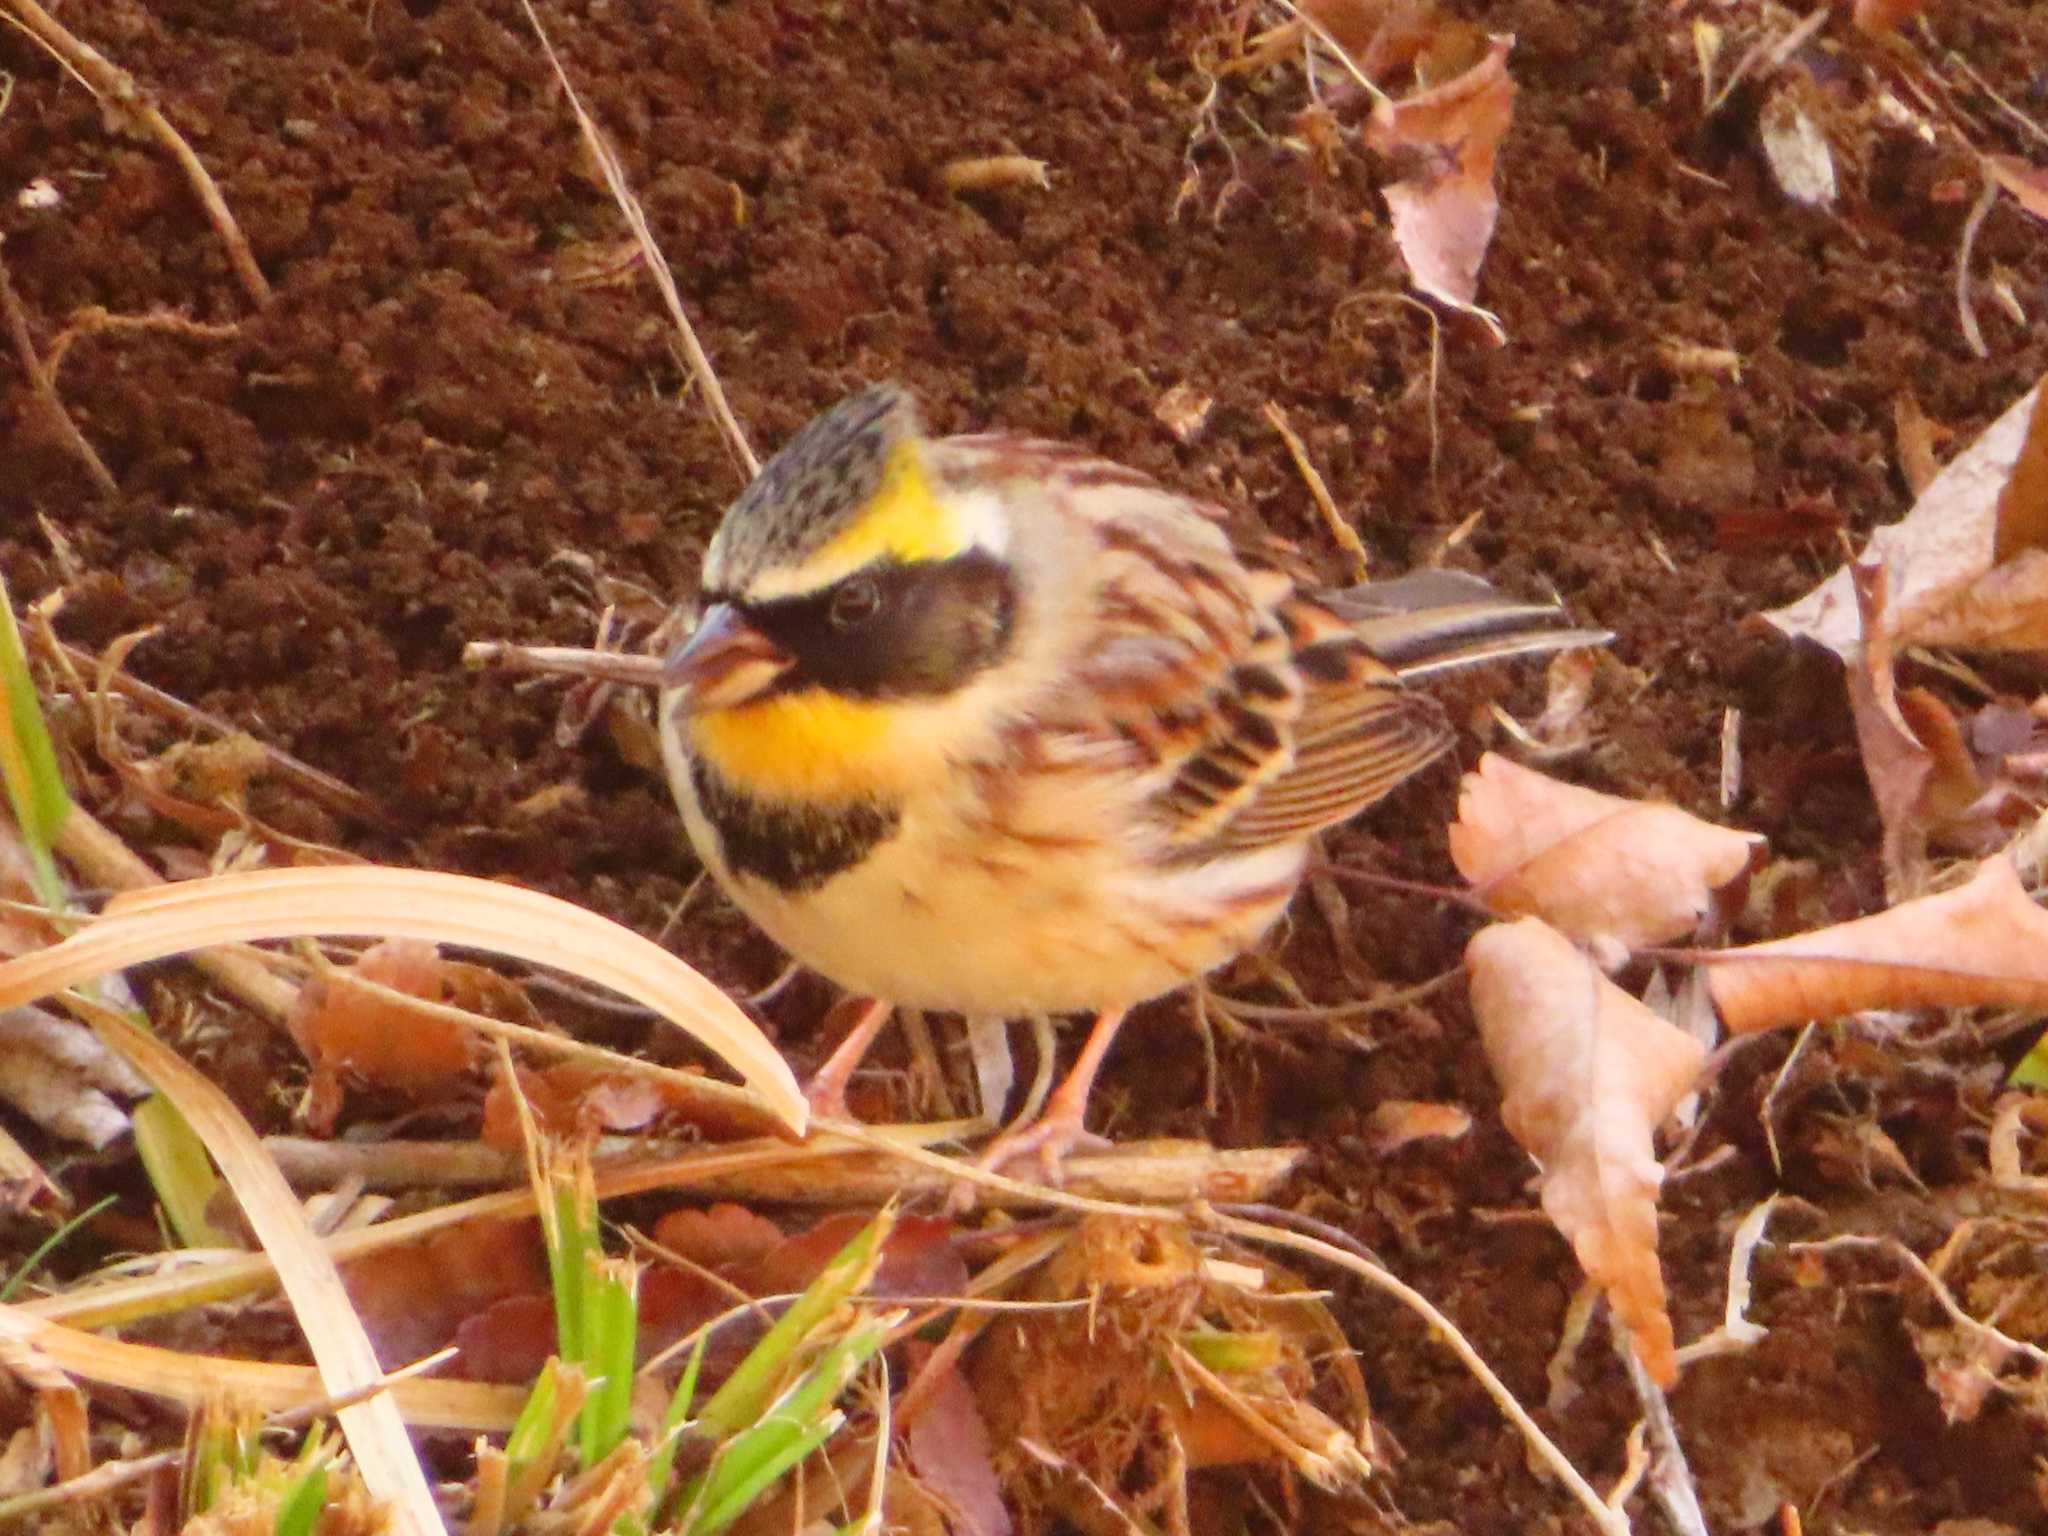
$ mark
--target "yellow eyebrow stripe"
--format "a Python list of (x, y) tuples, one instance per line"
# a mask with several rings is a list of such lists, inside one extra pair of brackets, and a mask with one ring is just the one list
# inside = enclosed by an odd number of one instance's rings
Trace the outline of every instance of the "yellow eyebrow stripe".
[(967, 520), (937, 497), (924, 470), (915, 441), (896, 444), (884, 466), (881, 483), (864, 512), (783, 580), (757, 584), (753, 596), (767, 598), (820, 589), (880, 559), (904, 563), (949, 559), (968, 550), (975, 532)]

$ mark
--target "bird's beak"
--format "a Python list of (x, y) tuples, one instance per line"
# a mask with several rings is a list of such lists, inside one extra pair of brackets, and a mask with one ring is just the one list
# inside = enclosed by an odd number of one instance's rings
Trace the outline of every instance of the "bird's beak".
[(704, 613), (692, 635), (667, 656), (661, 675), (662, 692), (689, 714), (739, 705), (763, 693), (792, 666), (792, 658), (727, 603), (717, 603)]

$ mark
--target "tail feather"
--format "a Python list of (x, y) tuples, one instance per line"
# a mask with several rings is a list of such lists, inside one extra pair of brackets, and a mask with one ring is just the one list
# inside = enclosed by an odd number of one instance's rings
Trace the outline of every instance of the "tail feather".
[(1430, 570), (1321, 595), (1332, 610), (1351, 622), (1375, 654), (1406, 679), (1422, 678), (1450, 670), (1511, 657), (1609, 643), (1614, 636), (1608, 631), (1568, 627), (1564, 611), (1555, 604), (1530, 603), (1502, 596), (1483, 580), (1462, 572)]

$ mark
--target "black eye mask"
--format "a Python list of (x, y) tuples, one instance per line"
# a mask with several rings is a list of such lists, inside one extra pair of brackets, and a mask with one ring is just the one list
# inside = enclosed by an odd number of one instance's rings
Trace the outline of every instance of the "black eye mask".
[(868, 567), (817, 593), (765, 602), (735, 602), (745, 619), (795, 660), (777, 687), (778, 693), (817, 687), (837, 694), (867, 699), (936, 696), (953, 691), (1005, 654), (1014, 622), (1016, 595), (1011, 575), (993, 555), (974, 549), (954, 559)]

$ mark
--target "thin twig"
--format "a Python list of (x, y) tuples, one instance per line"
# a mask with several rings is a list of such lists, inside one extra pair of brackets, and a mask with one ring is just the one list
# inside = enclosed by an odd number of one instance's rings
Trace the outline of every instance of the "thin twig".
[[(503, 1187), (520, 1177), (518, 1155), (474, 1142), (398, 1141), (367, 1143), (268, 1137), (264, 1145), (294, 1185), (310, 1191), (359, 1178), (367, 1188), (388, 1192), (416, 1188)], [(1155, 1149), (1138, 1146), (1068, 1158), (1064, 1170), (1070, 1188), (1121, 1201), (1158, 1201), (1167, 1206), (1226, 1189), (1259, 1194), (1271, 1193), (1299, 1166), (1303, 1153), (1287, 1148), (1214, 1149), (1177, 1141)], [(855, 1206), (896, 1198), (943, 1195), (949, 1190), (952, 1174), (910, 1173), (884, 1160), (840, 1148), (826, 1156), (790, 1145), (786, 1161), (710, 1176), (691, 1186), (704, 1198), (820, 1207)], [(620, 1151), (644, 1160), (651, 1152), (645, 1138), (621, 1138), (599, 1143), (598, 1171), (627, 1160)]]
[(135, 119), (172, 154), (184, 172), (226, 248), (230, 266), (254, 305), (260, 309), (270, 303), (272, 292), (215, 181), (186, 140), (166, 118), (153, 97), (129, 73), (69, 31), (34, 0), (6, 0), (27, 29), (63, 63), (75, 71), (107, 110)]
[(1299, 473), (1321, 513), (1327, 529), (1351, 562), (1354, 580), (1364, 581), (1369, 574), (1370, 556), (1361, 539), (1337, 506), (1323, 478), (1310, 459), (1304, 442), (1294, 430), (1285, 412), (1276, 402), (1268, 401), (1262, 409), (1266, 419), (1283, 440)]
[(1970, 295), (1972, 254), (1979, 231), (1998, 195), (1999, 184), (1986, 168), (1982, 174), (1982, 186), (1963, 227), (1959, 243), (1955, 281), (1955, 296), (1964, 337), (1974, 355), (1981, 359), (1989, 355), (1979, 327)]
[(98, 305), (90, 305), (76, 312), (52, 342), (46, 359), (49, 373), (54, 383), (72, 344), (95, 335), (128, 331), (163, 332), (193, 340), (212, 341), (231, 339), (240, 333), (240, 322), (205, 323), (168, 309), (153, 309), (142, 314), (115, 314)]
[(625, 686), (658, 687), (664, 660), (657, 656), (562, 646), (530, 646), (504, 641), (474, 641), (465, 646), (462, 660), (467, 667), (549, 675), (564, 675), (609, 682)]
[(0, 257), (0, 307), (15, 353), (28, 377), (31, 390), (97, 487), (106, 494), (117, 494), (119, 486), (103, 461), (69, 415), (55, 387), (54, 380), (36, 350), (27, 317), (11, 281), (4, 257)]
[(641, 207), (626, 181), (622, 165), (583, 105), (530, 0), (520, 2), (572, 109), (586, 144), (641, 251), (681, 337), (691, 371), (712, 410), (713, 417), (750, 480), (759, 473), (760, 464), (748, 444), (709, 359), (684, 310), (673, 274), (653, 237)]
[(1622, 1362), (1643, 1409), (1649, 1444), (1648, 1482), (1651, 1493), (1677, 1536), (1710, 1536), (1699, 1501), (1699, 1497), (1666, 1395), (1645, 1369), (1625, 1329), (1620, 1327), (1610, 1312), (1609, 1328), (1613, 1349)]
[[(1348, 1271), (1395, 1298), (1427, 1323), (1433, 1336), (1453, 1352), (1519, 1432), (1533, 1452), (1558, 1477), (1603, 1532), (1611, 1536), (1628, 1536), (1631, 1528), (1625, 1512), (1611, 1508), (1531, 1416), (1447, 1316), (1420, 1293), (1368, 1257), (1368, 1251), (1347, 1239), (1341, 1244), (1287, 1229), (1265, 1219), (1249, 1220), (1218, 1210), (1210, 1211), (1206, 1226), (1250, 1241), (1288, 1248), (1312, 1255)], [(1257, 1216), (1293, 1222), (1293, 1214), (1270, 1208), (1256, 1208)]]
[[(343, 815), (387, 826), (390, 820), (369, 796), (356, 788), (273, 745), (257, 741), (270, 771)], [(230, 722), (190, 704), (119, 669), (107, 677), (108, 688), (144, 708), (191, 728), (224, 738), (248, 734)], [(34, 625), (31, 632), (36, 642), (54, 654), (60, 652), (77, 664), (97, 669), (101, 659), (87, 651), (59, 640), (44, 621)]]

